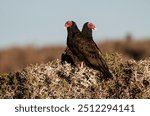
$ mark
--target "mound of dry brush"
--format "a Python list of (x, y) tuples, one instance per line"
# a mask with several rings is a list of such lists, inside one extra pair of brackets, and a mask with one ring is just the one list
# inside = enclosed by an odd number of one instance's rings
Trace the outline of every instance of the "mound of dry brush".
[(150, 58), (143, 60), (136, 61), (131, 59), (125, 61), (121, 55), (116, 53), (117, 54), (108, 54), (104, 55), (104, 59), (105, 59), (113, 75), (113, 79), (105, 80), (103, 79), (101, 74), (97, 71), (92, 69), (85, 66), (83, 68), (79, 67), (73, 67), (69, 64), (61, 65), (60, 61), (58, 60), (44, 64), (39, 64), (27, 66), (27, 67), (12, 74), (1, 74), (0, 79), (0, 98), (9, 99), (21, 98), (22, 99), (30, 98), (37, 99), (44, 99), (46, 98), (51, 99), (55, 99), (59, 98), (66, 99), (70, 98), (73, 99), (80, 99), (85, 98), (95, 99), (110, 98), (121, 99), (125, 98), (130, 99), (137, 99), (150, 98)]

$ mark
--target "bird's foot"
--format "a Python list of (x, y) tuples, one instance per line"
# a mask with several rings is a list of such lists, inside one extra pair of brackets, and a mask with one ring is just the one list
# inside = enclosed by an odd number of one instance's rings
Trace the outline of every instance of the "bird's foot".
[(78, 65), (78, 67), (82, 69), (84, 67), (84, 63), (82, 62), (81, 61)]

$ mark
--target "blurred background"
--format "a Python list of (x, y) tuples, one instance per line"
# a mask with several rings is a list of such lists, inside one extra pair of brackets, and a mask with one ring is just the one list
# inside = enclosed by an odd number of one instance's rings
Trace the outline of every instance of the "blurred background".
[(66, 46), (67, 31), (63, 28), (66, 21), (71, 20), (75, 21), (80, 29), (82, 29), (83, 24), (88, 21), (94, 23), (98, 29), (95, 31), (93, 31), (93, 37), (95, 41), (99, 46), (103, 53), (110, 53), (119, 52), (126, 56), (124, 58), (132, 58), (136, 60), (144, 59), (150, 57), (150, 6), (150, 0), (123, 0), (125, 1), (117, 0), (113, 0), (109, 1), (103, 0), (42, 0), (0, 0), (0, 73), (9, 72), (13, 72), (23, 68), (30, 64), (41, 63), (45, 63), (56, 59), (60, 59), (61, 54), (64, 50)]

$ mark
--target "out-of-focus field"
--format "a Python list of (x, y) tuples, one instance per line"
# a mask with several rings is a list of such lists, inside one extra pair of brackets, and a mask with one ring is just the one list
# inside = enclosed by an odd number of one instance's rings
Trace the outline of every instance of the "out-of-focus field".
[[(2, 50), (0, 50), (0, 73), (3, 73), (14, 72), (21, 69), (25, 68), (27, 65), (31, 64), (42, 63), (46, 63), (50, 61), (52, 61), (56, 59), (60, 59), (61, 57), (61, 55), (65, 48), (65, 44), (64, 46), (47, 46), (40, 48), (32, 46), (22, 47), (24, 48), (18, 47), (14, 47)], [(109, 40), (105, 39), (105, 41), (97, 43), (99, 46), (99, 47), (104, 54), (106, 53), (110, 54), (116, 52), (121, 53), (125, 59), (128, 58), (132, 58), (135, 60), (139, 60), (144, 59), (150, 57), (150, 38), (133, 39), (132, 37), (128, 36), (126, 38), (111, 40)]]

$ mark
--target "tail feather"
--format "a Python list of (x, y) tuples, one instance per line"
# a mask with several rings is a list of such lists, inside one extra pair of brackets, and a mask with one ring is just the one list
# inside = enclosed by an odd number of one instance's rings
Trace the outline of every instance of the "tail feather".
[(103, 75), (103, 79), (106, 80), (114, 78), (113, 77), (112, 73), (108, 70), (110, 69), (105, 69), (103, 68), (99, 71), (101, 71)]

